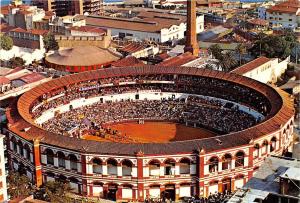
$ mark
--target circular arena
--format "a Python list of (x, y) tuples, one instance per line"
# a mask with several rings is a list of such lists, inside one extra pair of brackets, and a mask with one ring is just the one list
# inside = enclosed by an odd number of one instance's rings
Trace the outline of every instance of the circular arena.
[(92, 196), (115, 200), (129, 201), (134, 200), (143, 201), (147, 198), (165, 198), (177, 200), (183, 197), (196, 195), (206, 197), (216, 192), (229, 192), (241, 187), (252, 176), (266, 157), (272, 155), (281, 155), (289, 150), (292, 139), (294, 116), (293, 99), (287, 94), (280, 90), (245, 77), (230, 73), (184, 67), (171, 67), (146, 66), (103, 69), (66, 76), (45, 83), (27, 92), (9, 106), (7, 111), (8, 125), (6, 132), (9, 163), (11, 168), (25, 174), (38, 186), (52, 180), (69, 182), (73, 192), (83, 196)]

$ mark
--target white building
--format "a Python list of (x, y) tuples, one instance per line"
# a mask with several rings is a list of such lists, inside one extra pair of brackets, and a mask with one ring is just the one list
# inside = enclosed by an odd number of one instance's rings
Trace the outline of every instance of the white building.
[(270, 21), (270, 26), (274, 29), (278, 30), (283, 29), (296, 29), (300, 24), (300, 2), (296, 0), (289, 0), (270, 7), (266, 11), (266, 20)]
[[(117, 18), (98, 16), (80, 16), (81, 19), (86, 19), (86, 25), (93, 26), (111, 30), (111, 36), (117, 36), (121, 38), (125, 37), (130, 38), (137, 40), (143, 40), (154, 41), (159, 43), (163, 43), (168, 41), (179, 40), (184, 38), (184, 34), (186, 30), (186, 17), (181, 15), (170, 14), (158, 12), (140, 12), (138, 16), (134, 18)], [(202, 15), (197, 17), (197, 33), (203, 32), (204, 28), (204, 16)]]
[(287, 64), (289, 63), (290, 59), (289, 57), (282, 61), (281, 61), (277, 58), (272, 59), (264, 57), (260, 57), (231, 71), (233, 73), (234, 73), (248, 77), (254, 79), (263, 83), (269, 83), (276, 82), (279, 77), (285, 72), (287, 68)]

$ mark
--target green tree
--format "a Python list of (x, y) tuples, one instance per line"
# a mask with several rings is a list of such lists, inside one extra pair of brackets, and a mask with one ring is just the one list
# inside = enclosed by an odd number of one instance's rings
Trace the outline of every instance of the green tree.
[(49, 32), (46, 36), (44, 36), (43, 40), (45, 49), (48, 51), (51, 50), (58, 50), (59, 48), (57, 41), (55, 39), (54, 35)]
[(21, 67), (25, 65), (25, 62), (22, 58), (18, 57), (14, 57), (10, 59), (9, 62), (9, 66), (13, 68), (17, 67)]
[(58, 181), (47, 181), (37, 192), (37, 198), (42, 200), (47, 201), (54, 203), (66, 203), (71, 202), (71, 198), (67, 195), (72, 191), (72, 189), (68, 183), (66, 183)]
[(222, 60), (222, 51), (219, 45), (218, 44), (215, 44), (211, 45), (208, 49), (208, 51), (215, 59)]
[(223, 57), (221, 61), (220, 62), (221, 66), (223, 70), (223, 71), (228, 72), (232, 70), (239, 65), (238, 64), (238, 63), (234, 57), (232, 52), (230, 51), (229, 51), (224, 54), (223, 53)]
[(4, 35), (1, 34), (0, 37), (0, 49), (3, 49), (7, 51), (12, 49), (13, 45), (13, 41), (11, 37)]
[(263, 37), (262, 39), (258, 39), (254, 44), (250, 51), (254, 56), (265, 55), (266, 57), (273, 58), (277, 58), (284, 59), (290, 55), (292, 49), (295, 45), (296, 44), (296, 40), (295, 36), (291, 33), (286, 33), (288, 34), (280, 36), (278, 35), (272, 35)]
[(16, 172), (10, 172), (7, 177), (8, 187), (8, 193), (11, 198), (12, 199), (20, 197), (26, 197), (33, 193), (34, 189), (34, 188), (29, 179), (26, 175), (21, 175), (20, 173)]
[(242, 43), (241, 43), (236, 47), (235, 51), (239, 56), (239, 65), (242, 65), (242, 56), (247, 53), (247, 51), (246, 46)]

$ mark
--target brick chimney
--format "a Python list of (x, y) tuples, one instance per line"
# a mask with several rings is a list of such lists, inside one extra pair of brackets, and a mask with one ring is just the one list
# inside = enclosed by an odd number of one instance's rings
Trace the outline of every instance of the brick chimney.
[(198, 56), (199, 52), (199, 48), (197, 40), (196, 25), (196, 0), (187, 0), (187, 27), (186, 38), (186, 42), (184, 50), (186, 52), (191, 52), (194, 56)]

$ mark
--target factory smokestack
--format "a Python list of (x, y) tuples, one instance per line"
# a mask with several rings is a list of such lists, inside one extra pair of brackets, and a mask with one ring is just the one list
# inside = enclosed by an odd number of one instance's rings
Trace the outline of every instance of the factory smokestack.
[(187, 27), (186, 38), (186, 42), (184, 50), (186, 52), (191, 52), (194, 56), (198, 56), (199, 52), (199, 47), (197, 41), (196, 22), (196, 0), (187, 0)]

